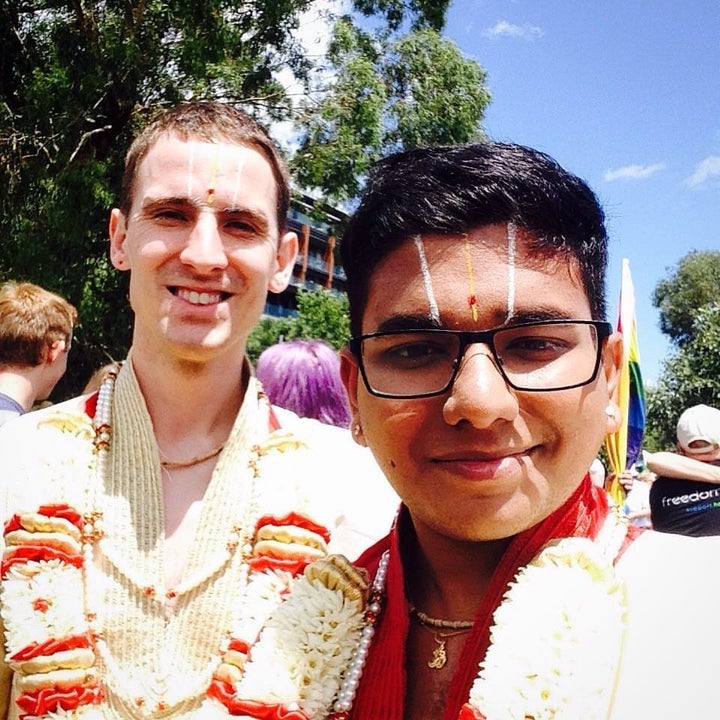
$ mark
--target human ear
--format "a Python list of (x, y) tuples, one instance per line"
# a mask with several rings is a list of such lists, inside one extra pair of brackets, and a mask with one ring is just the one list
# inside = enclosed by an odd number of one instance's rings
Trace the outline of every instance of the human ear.
[(45, 358), (45, 362), (48, 366), (54, 364), (61, 355), (65, 352), (67, 345), (65, 340), (59, 339), (61, 340), (55, 340), (49, 347)]
[(116, 207), (111, 213), (109, 223), (110, 249), (110, 257), (112, 265), (119, 270), (129, 270), (129, 263), (125, 249), (126, 227), (126, 219), (124, 213)]
[(608, 421), (607, 434), (612, 434), (619, 429), (622, 419), (619, 406), (620, 381), (623, 358), (622, 335), (614, 331), (606, 341), (602, 356), (602, 372), (604, 373), (608, 395), (608, 407), (613, 409), (612, 413), (606, 411)]
[(277, 266), (268, 284), (268, 289), (275, 293), (280, 293), (286, 288), (290, 281), (298, 251), (298, 240), (297, 235), (293, 232), (287, 232), (279, 241), (276, 259)]
[(351, 413), (351, 424), (353, 439), (360, 445), (366, 446), (366, 444), (363, 433), (357, 398), (359, 378), (359, 369), (356, 360), (350, 351), (346, 347), (340, 351), (340, 375), (348, 397)]

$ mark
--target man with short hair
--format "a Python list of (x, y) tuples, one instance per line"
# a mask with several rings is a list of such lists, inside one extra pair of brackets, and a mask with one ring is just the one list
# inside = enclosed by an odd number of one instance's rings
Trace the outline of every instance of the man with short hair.
[(650, 506), (653, 529), (663, 532), (695, 536), (720, 535), (720, 409), (701, 404), (685, 409), (677, 422), (677, 453), (663, 452), (647, 454), (647, 466), (658, 475), (650, 490)]
[(337, 537), (344, 478), (322, 452), (320, 424), (271, 407), (244, 354), (248, 335), (263, 311), (267, 292), (281, 292), (289, 282), (297, 250), (297, 237), (286, 226), (290, 190), (285, 164), (267, 134), (247, 115), (223, 103), (187, 103), (162, 114), (139, 135), (128, 152), (121, 203), (110, 216), (110, 257), (115, 268), (130, 273), (129, 298), (135, 317), (131, 350), (119, 372), (110, 372), (98, 391), (8, 425), (0, 435), (0, 455), (3, 465), (0, 507), (5, 525), (1, 588), (6, 651), (0, 687), (1, 717), (134, 719), (223, 717), (234, 707), (226, 685), (238, 676), (261, 622), (309, 561), (325, 556), (329, 547), (351, 552)]
[(29, 411), (37, 402), (46, 400), (67, 369), (67, 360), (72, 341), (73, 328), (77, 321), (77, 310), (65, 299), (36, 285), (29, 283), (7, 282), (0, 287), (0, 425)]
[(234, 692), (257, 705), (248, 716), (348, 720), (500, 720), (530, 718), (621, 720), (681, 717), (706, 720), (717, 718), (715, 680), (720, 634), (714, 619), (720, 599), (720, 575), (711, 571), (720, 555), (719, 542), (633, 530), (587, 473), (607, 433), (617, 431), (621, 417), (617, 402), (621, 338), (604, 319), (607, 240), (602, 211), (590, 187), (542, 153), (521, 146), (490, 142), (412, 150), (388, 157), (375, 168), (340, 244), (349, 297), (353, 337), (342, 357), (342, 373), (351, 404), (353, 436), (372, 451), (403, 504), (392, 531), (359, 559), (357, 572), (312, 564), (254, 644)]

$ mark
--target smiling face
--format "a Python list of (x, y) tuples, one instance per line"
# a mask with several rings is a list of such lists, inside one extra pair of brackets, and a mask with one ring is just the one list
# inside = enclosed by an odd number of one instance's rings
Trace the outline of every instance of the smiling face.
[[(613, 335), (607, 342), (599, 375), (592, 383), (575, 389), (550, 392), (520, 392), (507, 387), (484, 344), (469, 345), (453, 387), (442, 396), (416, 399), (384, 399), (369, 394), (349, 353), (343, 353), (343, 374), (353, 409), (354, 421), (361, 423), (363, 436), (393, 486), (409, 508), (418, 533), (433, 533), (463, 541), (480, 541), (509, 537), (541, 521), (569, 497), (586, 473), (607, 432), (617, 429), (605, 412), (614, 390), (619, 339)], [(409, 240), (388, 255), (373, 272), (362, 327), (363, 333), (417, 326), (419, 321), (433, 327), (436, 311), (441, 327), (454, 330), (483, 330), (511, 322), (548, 319), (592, 319), (589, 302), (576, 274), (563, 259), (551, 260), (529, 256), (524, 235), (519, 229), (514, 247), (510, 248), (505, 225), (491, 225), (470, 231), (467, 244), (462, 236), (424, 236), (422, 260), (415, 243)]]
[(272, 169), (263, 155), (249, 147), (225, 143), (199, 142), (165, 134), (154, 144), (138, 167), (132, 205), (128, 217), (116, 208), (110, 220), (111, 260), (116, 268), (130, 271), (130, 301), (135, 313), (134, 352), (164, 352), (189, 361), (202, 361), (229, 350), (239, 362), (244, 354), (247, 335), (260, 317), (268, 290), (279, 293), (287, 286), (297, 250), (297, 239), (292, 232), (279, 237), (276, 207), (277, 188)]

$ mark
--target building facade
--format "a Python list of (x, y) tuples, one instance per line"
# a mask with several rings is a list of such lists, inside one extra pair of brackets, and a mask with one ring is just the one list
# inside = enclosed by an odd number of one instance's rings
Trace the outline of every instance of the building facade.
[[(347, 219), (347, 214), (323, 204), (319, 209), (314, 199), (306, 195), (293, 195), (288, 220), (289, 228), (298, 234), (300, 247), (290, 284), (286, 290), (279, 294), (269, 293), (265, 308), (265, 314), (274, 317), (287, 317), (297, 314), (297, 292), (301, 289), (313, 290), (318, 289), (327, 290), (334, 294), (341, 295), (345, 293), (345, 273), (337, 261), (337, 240), (332, 227), (341, 226)], [(317, 220), (318, 208), (324, 220)]]

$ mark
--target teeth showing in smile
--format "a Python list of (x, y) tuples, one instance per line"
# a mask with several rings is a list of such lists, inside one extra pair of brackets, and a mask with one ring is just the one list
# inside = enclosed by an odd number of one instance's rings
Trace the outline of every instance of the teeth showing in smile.
[(194, 305), (207, 305), (220, 302), (222, 298), (222, 294), (220, 293), (200, 292), (178, 289), (176, 295), (180, 298)]

